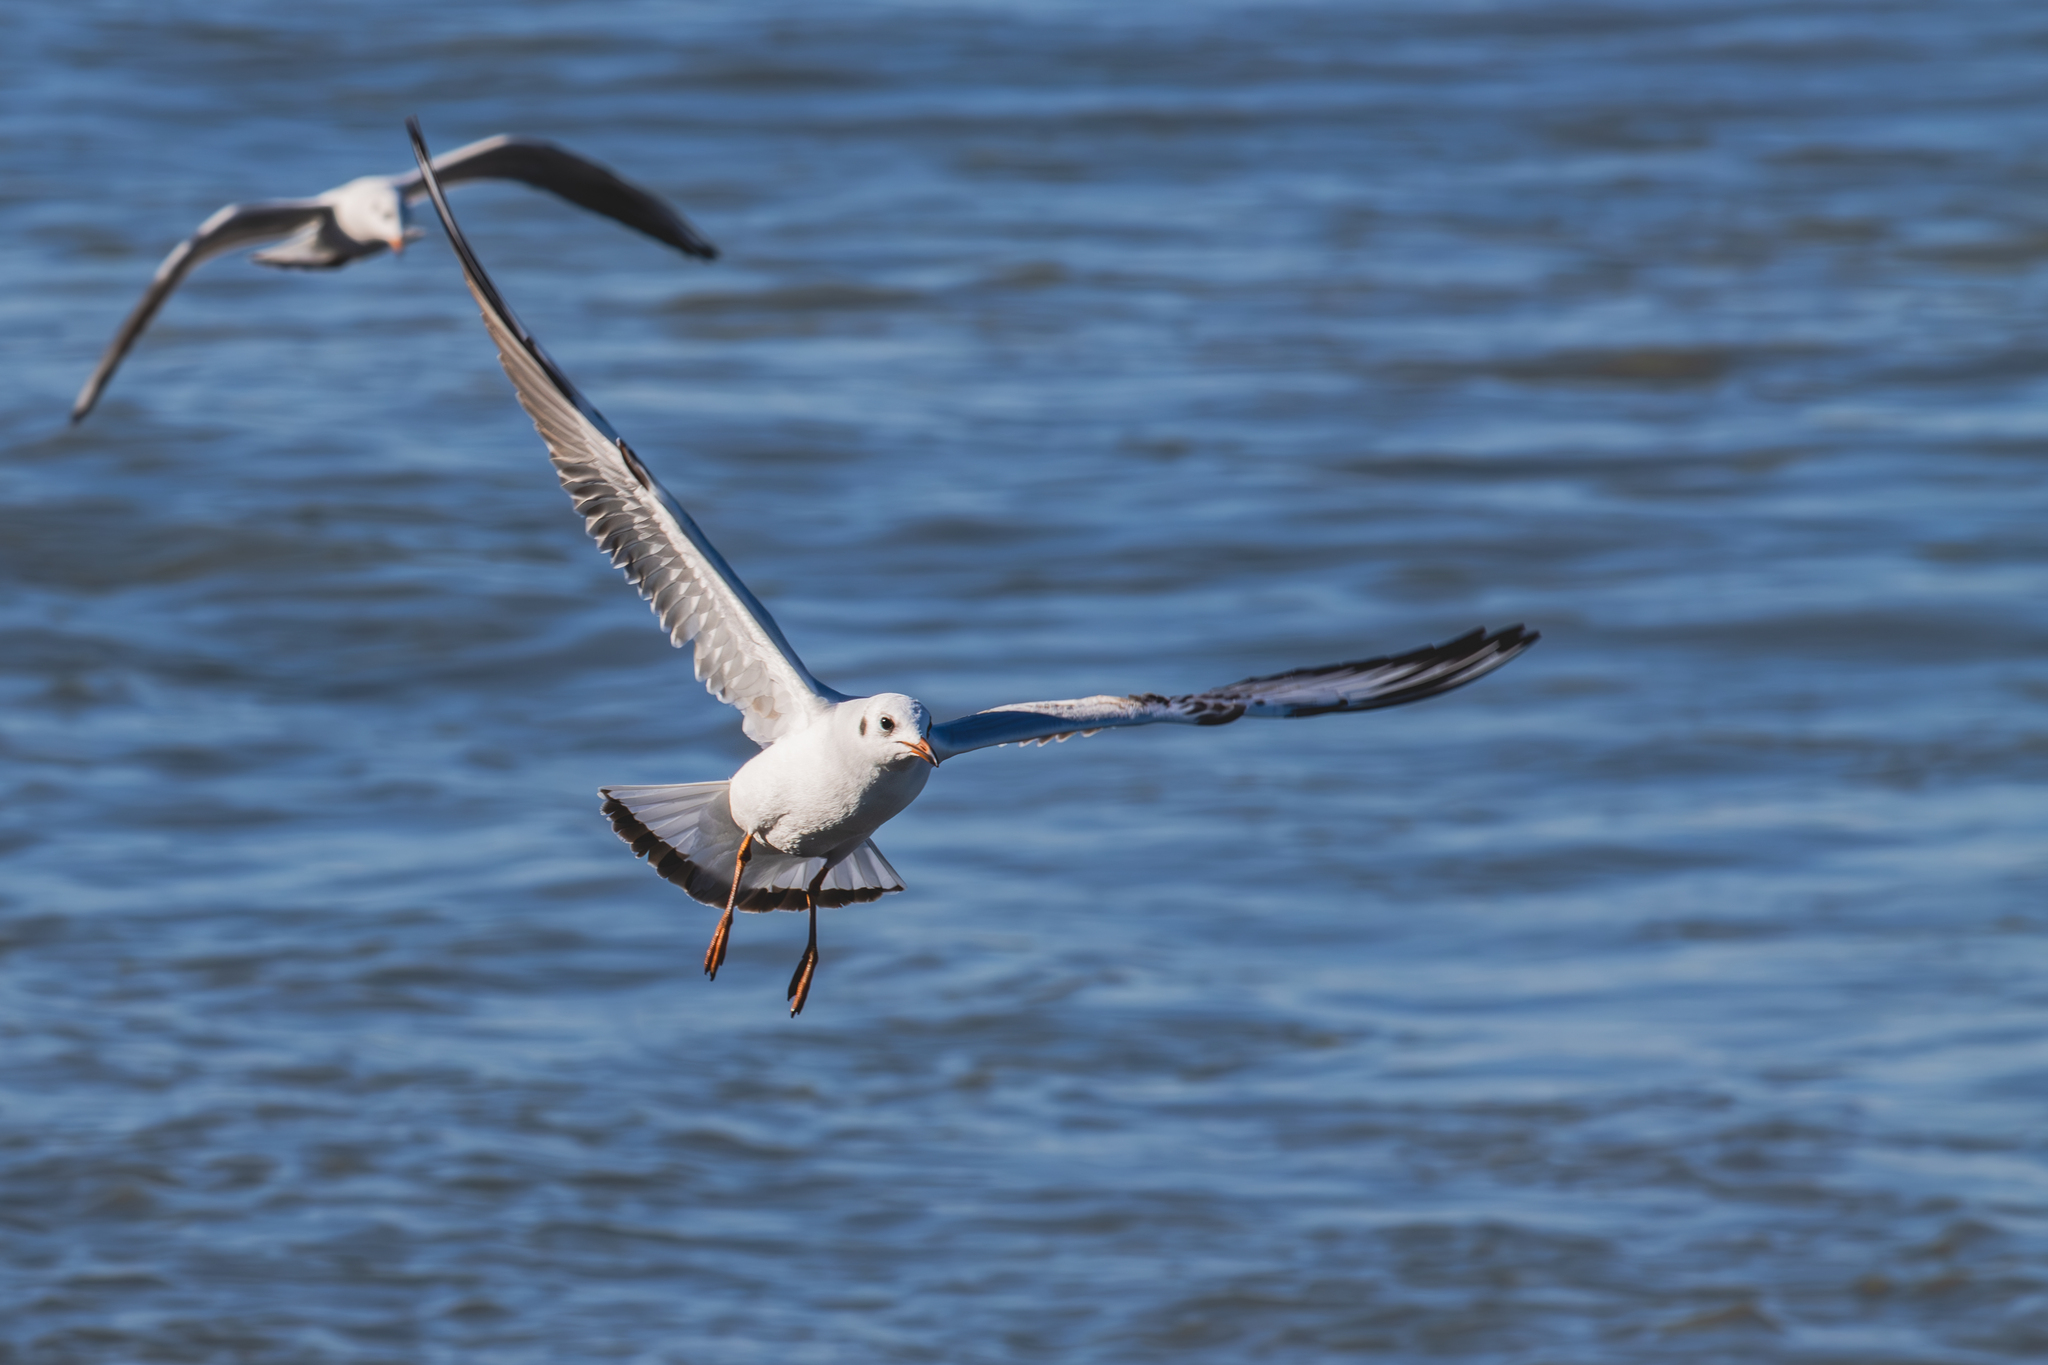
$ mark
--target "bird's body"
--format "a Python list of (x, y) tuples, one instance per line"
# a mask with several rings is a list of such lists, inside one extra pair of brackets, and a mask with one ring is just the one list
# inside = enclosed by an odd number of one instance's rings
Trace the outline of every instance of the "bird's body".
[[(278, 269), (332, 270), (387, 251), (400, 252), (420, 231), (412, 223), (408, 205), (426, 194), (420, 171), (361, 177), (310, 198), (232, 203), (215, 212), (163, 259), (143, 296), (112, 339), (74, 403), (70, 419), (76, 424), (89, 414), (126, 355), (185, 276), (212, 257), (266, 243), (277, 243), (252, 255), (253, 262)], [(545, 140), (499, 135), (448, 152), (436, 160), (435, 173), (446, 183), (485, 179), (519, 180), (625, 224), (690, 255), (713, 260), (718, 251), (666, 202), (588, 159)]]
[[(307, 201), (312, 206), (302, 227), (283, 242), (252, 254), (251, 261), (274, 268), (308, 270), (335, 269), (388, 250), (402, 252), (406, 244), (420, 235), (420, 229), (413, 224), (407, 201), (396, 176), (361, 176)], [(231, 205), (220, 212), (234, 217), (247, 211), (244, 205)], [(195, 237), (205, 239), (208, 230), (204, 224)]]
[(922, 704), (898, 693), (842, 701), (804, 727), (782, 737), (744, 765), (730, 780), (728, 806), (734, 823), (778, 852), (802, 858), (831, 858), (859, 847), (886, 822), (908, 807), (922, 791), (934, 766), (924, 751), (894, 739), (896, 732), (915, 736), (922, 744), (931, 719)]
[(635, 453), (522, 326), (497, 291), (448, 209), (416, 123), (409, 123), (421, 172), (514, 389), (549, 449), (558, 477), (594, 537), (650, 603), (674, 644), (693, 648), (697, 674), (714, 696), (740, 709), (743, 728), (763, 749), (727, 782), (603, 788), (604, 810), (618, 833), (663, 876), (702, 902), (726, 907), (704, 962), (709, 975), (722, 964), (734, 910), (806, 909), (811, 913), (811, 939), (789, 988), (793, 1014), (802, 1010), (817, 961), (816, 909), (873, 900), (904, 887), (870, 836), (914, 801), (939, 763), (974, 750), (1162, 722), (1211, 728), (1251, 717), (1298, 717), (1405, 704), (1459, 687), (1509, 662), (1538, 639), (1520, 626), (1466, 636), (1401, 654), (1288, 672), (1177, 697), (1146, 693), (1009, 704), (935, 724), (923, 704), (899, 692), (849, 698), (812, 677), (764, 607)]

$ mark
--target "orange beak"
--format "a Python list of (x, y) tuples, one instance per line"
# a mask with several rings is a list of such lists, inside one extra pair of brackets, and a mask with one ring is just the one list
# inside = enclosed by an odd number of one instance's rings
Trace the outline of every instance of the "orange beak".
[(939, 761), (926, 739), (921, 738), (914, 741), (900, 740), (898, 742), (935, 767), (939, 765)]
[(387, 243), (395, 255), (402, 255), (406, 245), (406, 236), (401, 233), (387, 240)]

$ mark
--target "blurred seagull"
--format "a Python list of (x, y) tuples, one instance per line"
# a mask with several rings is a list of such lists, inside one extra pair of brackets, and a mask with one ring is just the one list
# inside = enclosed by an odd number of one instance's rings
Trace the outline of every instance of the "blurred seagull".
[[(251, 257), (256, 263), (281, 269), (332, 270), (388, 250), (398, 253), (422, 231), (412, 224), (408, 204), (426, 195), (422, 174), (415, 171), (397, 175), (362, 177), (312, 198), (229, 204), (212, 215), (163, 259), (147, 291), (118, 331), (75, 400), (71, 422), (83, 421), (129, 350), (174, 289), (193, 268), (215, 256), (281, 238), (288, 239)], [(624, 224), (692, 256), (714, 260), (719, 251), (665, 201), (602, 166), (550, 141), (500, 134), (446, 153), (435, 161), (434, 171), (446, 185), (485, 179), (521, 181)]]
[(713, 695), (741, 710), (743, 731), (763, 749), (728, 781), (603, 788), (603, 811), (634, 851), (695, 899), (725, 908), (703, 960), (713, 979), (725, 958), (734, 911), (808, 910), (809, 940), (786, 992), (792, 1016), (802, 1011), (818, 963), (816, 909), (874, 900), (905, 885), (870, 837), (916, 798), (939, 762), (978, 749), (1154, 723), (1217, 726), (1245, 717), (1296, 717), (1403, 705), (1462, 686), (1507, 663), (1539, 638), (1519, 625), (1387, 657), (1297, 670), (1181, 696), (1140, 694), (1008, 704), (935, 725), (923, 703), (899, 692), (852, 698), (821, 683), (805, 668), (767, 611), (640, 459), (517, 320), (486, 273), (448, 208), (416, 120), (407, 120), (417, 160), (499, 357), (588, 530), (650, 603), (675, 646), (694, 644), (695, 673)]

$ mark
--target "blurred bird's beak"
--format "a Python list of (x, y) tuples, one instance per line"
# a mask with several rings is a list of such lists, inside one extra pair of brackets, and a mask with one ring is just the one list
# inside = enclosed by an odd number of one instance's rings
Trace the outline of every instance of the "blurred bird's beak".
[(935, 767), (939, 765), (939, 761), (926, 739), (920, 739), (913, 741), (898, 740), (898, 742)]
[(387, 239), (387, 243), (395, 255), (403, 255), (408, 239), (403, 232), (391, 238)]

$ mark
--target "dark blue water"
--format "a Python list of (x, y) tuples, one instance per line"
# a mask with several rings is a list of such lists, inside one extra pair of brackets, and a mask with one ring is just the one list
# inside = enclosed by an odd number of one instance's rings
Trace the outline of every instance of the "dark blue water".
[[(283, 5), (19, 5), (0, 26), (0, 1362), (1574, 1361), (2009, 1362), (2048, 1350), (2048, 13), (2028, 4), (1765, 3), (1078, 7), (578, 4)], [(584, 536), (496, 365), (443, 242), (320, 277), (214, 262), (174, 299), (85, 427), (62, 429), (69, 399), (164, 250), (219, 204), (404, 169), (407, 112), (443, 147), (502, 130), (557, 137), (671, 196), (728, 254), (709, 268), (517, 187), (465, 189), (457, 207), (512, 303), (704, 524), (820, 676), (847, 691), (909, 690), (945, 715), (1007, 701), (1211, 684), (1527, 620), (1544, 644), (1468, 692), (1370, 716), (1120, 735), (951, 762), (880, 839), (909, 892), (822, 918), (824, 966), (800, 1021), (782, 1003), (803, 920), (747, 916), (715, 986), (697, 972), (714, 916), (636, 864), (596, 812), (598, 785), (723, 778), (752, 750)]]

